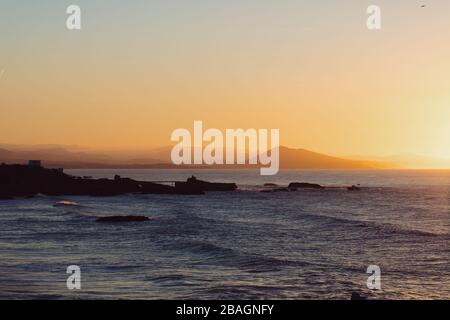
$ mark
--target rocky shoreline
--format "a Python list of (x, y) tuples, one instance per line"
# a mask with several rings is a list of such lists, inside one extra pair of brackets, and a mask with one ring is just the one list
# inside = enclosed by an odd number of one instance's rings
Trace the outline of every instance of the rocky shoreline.
[(33, 197), (38, 194), (50, 196), (93, 196), (100, 197), (115, 196), (132, 193), (145, 194), (167, 194), (196, 195), (203, 194), (207, 191), (233, 191), (237, 189), (236, 183), (212, 183), (198, 180), (194, 177), (189, 178), (186, 182), (175, 182), (175, 186), (166, 185), (152, 182), (134, 180), (129, 178), (124, 178), (117, 176), (113, 179), (94, 179), (87, 177), (77, 177), (66, 174), (61, 170), (55, 169), (49, 169), (38, 166), (16, 165), (10, 165), (2, 164), (0, 167), (0, 199), (26, 198)]
[[(13, 165), (1, 164), (0, 169), (0, 200), (19, 198), (30, 198), (40, 194), (48, 196), (80, 196), (109, 197), (127, 194), (163, 194), (186, 195), (202, 195), (206, 192), (225, 191), (231, 192), (238, 189), (236, 183), (221, 183), (202, 181), (193, 176), (184, 181), (158, 181), (154, 182), (142, 181), (121, 177), (117, 175), (112, 179), (103, 178), (97, 179), (90, 177), (82, 177), (74, 176), (64, 173), (62, 169), (50, 169), (39, 166), (12, 164)], [(267, 193), (278, 192), (292, 192), (304, 189), (321, 190), (330, 188), (315, 183), (299, 182), (292, 182), (287, 186), (279, 186), (273, 183), (265, 183), (259, 192)], [(344, 188), (349, 191), (361, 191), (359, 184)], [(163, 184), (168, 182), (173, 185)]]

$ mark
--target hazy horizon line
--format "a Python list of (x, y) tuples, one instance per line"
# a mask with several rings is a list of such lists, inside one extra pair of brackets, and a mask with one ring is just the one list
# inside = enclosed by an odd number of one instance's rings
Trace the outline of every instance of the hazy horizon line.
[[(173, 147), (175, 143), (163, 145), (157, 145), (145, 147), (127, 148), (120, 147), (116, 148), (112, 146), (99, 147), (76, 144), (44, 143), (33, 144), (23, 143), (12, 143), (0, 142), (0, 148), (6, 148), (11, 147), (19, 149), (34, 148), (42, 147), (43, 148), (59, 148), (66, 149), (66, 151), (72, 151), (65, 148), (75, 148), (79, 151), (88, 152), (96, 152), (100, 153), (107, 152), (119, 153), (121, 152), (125, 153), (130, 152), (149, 152)], [(286, 144), (280, 144), (280, 148), (286, 148), (296, 150), (304, 150), (325, 155), (332, 157), (337, 157), (354, 160), (364, 160), (363, 157), (367, 160), (376, 160), (378, 158), (387, 158), (395, 156), (413, 156), (431, 158), (437, 160), (450, 160), (450, 157), (442, 157), (420, 153), (413, 151), (402, 151), (382, 154), (364, 153), (355, 152), (351, 154), (345, 153), (336, 153), (299, 146), (293, 146)]]
[[(88, 147), (75, 144), (57, 144), (53, 143), (29, 144), (0, 143), (0, 148), (10, 152), (43, 152), (48, 151), (53, 148), (59, 148), (66, 152), (73, 153), (86, 153), (85, 158), (80, 154), (81, 158), (71, 159), (62, 157), (54, 160), (55, 163), (66, 163), (89, 164), (100, 167), (124, 167), (132, 167), (133, 165), (137, 168), (144, 166), (171, 165), (169, 158), (171, 145), (152, 146), (147, 148), (121, 149)], [(333, 158), (340, 160), (370, 163), (381, 167), (374, 169), (394, 169), (417, 170), (446, 170), (450, 169), (450, 159), (446, 158), (440, 158), (412, 153), (402, 152), (385, 156), (367, 155), (339, 155), (303, 148), (282, 145), (279, 147), (291, 150), (301, 150), (321, 156)], [(298, 157), (297, 161), (305, 160)], [(7, 164), (11, 160), (6, 160)], [(24, 158), (19, 160), (23, 162)], [(50, 159), (43, 159), (47, 161)]]

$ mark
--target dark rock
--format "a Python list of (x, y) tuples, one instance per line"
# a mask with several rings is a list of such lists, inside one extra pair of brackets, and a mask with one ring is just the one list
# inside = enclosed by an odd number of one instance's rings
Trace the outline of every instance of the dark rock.
[(96, 222), (140, 222), (147, 221), (151, 220), (147, 217), (143, 216), (109, 216), (107, 217), (101, 217), (96, 220)]
[(267, 187), (277, 187), (278, 185), (274, 183), (265, 183), (264, 186)]
[(352, 292), (351, 299), (352, 300), (366, 300), (366, 298), (362, 296), (358, 293), (356, 292)]
[(289, 184), (288, 188), (293, 189), (311, 188), (312, 189), (323, 189), (324, 187), (318, 184), (302, 182), (294, 182)]
[(202, 186), (190, 185), (185, 182), (176, 182), (175, 185), (175, 189), (177, 194), (190, 195), (201, 195), (205, 194), (205, 191), (200, 187)]
[(187, 192), (192, 191), (194, 195), (198, 192), (211, 191), (233, 191), (237, 189), (237, 185), (234, 183), (213, 183), (199, 180), (195, 177), (193, 175), (190, 179), (189, 177), (186, 182), (175, 182), (175, 189), (181, 192)]
[(347, 188), (348, 191), (359, 191), (362, 189), (358, 186), (352, 185), (352, 186)]
[(150, 182), (139, 182), (138, 186), (139, 190), (139, 193), (146, 194), (183, 194), (174, 188), (174, 187), (166, 185), (158, 184)]
[(39, 193), (44, 195), (59, 196), (79, 195), (98, 196), (115, 196), (130, 193), (147, 193), (170, 194), (178, 193), (174, 187), (148, 182), (141, 182), (126, 178), (116, 176), (114, 180), (108, 179), (95, 179), (70, 176), (58, 170), (39, 167), (33, 167), (25, 165), (2, 165), (0, 168), (0, 198), (31, 197)]
[(114, 196), (131, 193), (150, 194), (204, 194), (204, 191), (232, 191), (238, 189), (235, 183), (214, 183), (198, 180), (194, 177), (190, 178), (185, 182), (176, 182), (175, 187), (151, 182), (142, 181), (138, 181), (128, 178), (123, 178), (117, 175), (112, 179), (96, 179), (70, 176), (66, 174), (61, 170), (51, 169), (47, 169), (42, 167), (22, 165), (0, 165), (0, 199), (8, 199), (18, 197), (32, 197), (40, 193), (44, 195), (57, 196), (84, 195), (101, 197)]

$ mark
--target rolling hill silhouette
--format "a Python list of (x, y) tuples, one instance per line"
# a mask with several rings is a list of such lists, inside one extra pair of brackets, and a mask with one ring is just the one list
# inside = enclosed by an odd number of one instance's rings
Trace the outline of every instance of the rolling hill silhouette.
[(324, 154), (318, 153), (303, 149), (295, 149), (284, 147), (280, 147), (280, 167), (283, 169), (384, 169), (400, 167), (392, 163), (377, 161), (353, 160), (330, 156)]
[[(144, 153), (138, 157), (131, 155), (127, 158), (126, 154), (116, 155), (97, 154), (93, 153), (77, 151), (73, 152), (61, 147), (43, 147), (41, 150), (35, 147), (31, 150), (16, 148), (12, 151), (4, 148), (0, 148), (0, 163), (25, 163), (31, 159), (38, 159), (43, 161), (45, 166), (52, 167), (79, 168), (180, 168), (170, 163), (170, 155), (171, 147), (158, 148)], [(303, 149), (296, 149), (285, 147), (280, 147), (280, 169), (377, 169), (398, 168), (399, 166), (389, 162), (377, 161), (353, 160), (331, 156)], [(244, 168), (252, 166), (234, 165), (229, 165), (225, 166), (206, 166), (209, 168)], [(187, 168), (206, 167), (204, 166), (183, 166)]]

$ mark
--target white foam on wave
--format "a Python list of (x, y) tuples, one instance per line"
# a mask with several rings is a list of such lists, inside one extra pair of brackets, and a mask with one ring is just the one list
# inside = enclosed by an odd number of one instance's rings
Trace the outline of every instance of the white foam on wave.
[(68, 206), (72, 207), (76, 207), (81, 206), (77, 203), (72, 201), (68, 201), (64, 200), (63, 201), (59, 201), (54, 204), (53, 206), (56, 207), (68, 207)]

